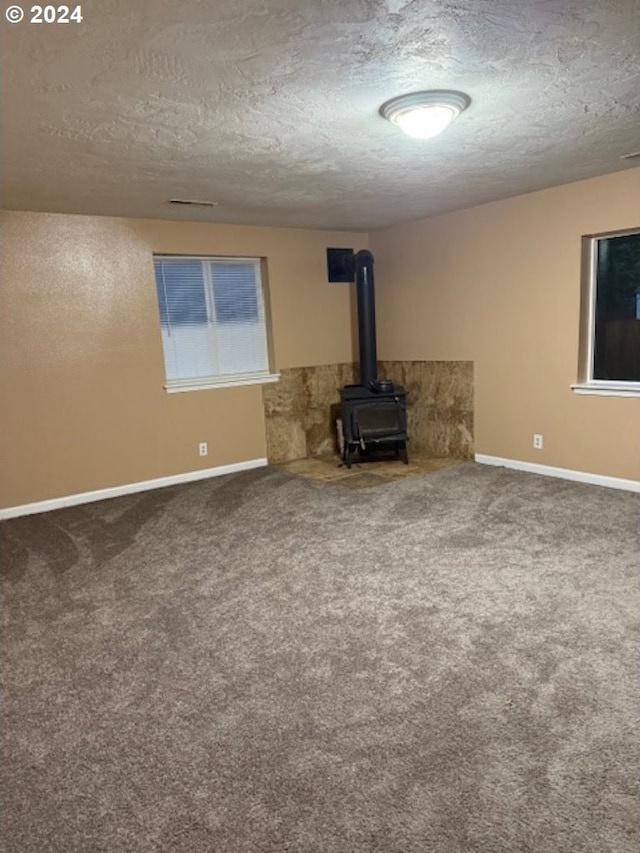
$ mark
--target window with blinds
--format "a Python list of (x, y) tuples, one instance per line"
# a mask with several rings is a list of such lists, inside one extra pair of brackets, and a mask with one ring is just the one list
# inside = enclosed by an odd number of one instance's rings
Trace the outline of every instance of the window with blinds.
[(268, 358), (267, 337), (260, 258), (215, 258), (154, 256), (156, 287), (168, 390), (177, 390), (265, 381), (270, 378)]

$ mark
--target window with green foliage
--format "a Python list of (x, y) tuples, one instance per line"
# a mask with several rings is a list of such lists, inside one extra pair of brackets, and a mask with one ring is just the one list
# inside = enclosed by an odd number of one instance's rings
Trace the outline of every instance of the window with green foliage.
[(587, 237), (587, 274), (583, 296), (587, 310), (583, 312), (583, 345), (585, 381), (591, 383), (640, 383), (640, 230)]

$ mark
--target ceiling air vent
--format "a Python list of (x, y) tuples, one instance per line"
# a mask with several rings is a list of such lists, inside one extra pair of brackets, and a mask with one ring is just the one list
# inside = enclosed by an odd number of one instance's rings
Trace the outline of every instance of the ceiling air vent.
[(169, 200), (169, 204), (180, 205), (185, 205), (205, 207), (214, 207), (218, 205), (218, 202), (206, 200), (188, 199), (174, 198)]

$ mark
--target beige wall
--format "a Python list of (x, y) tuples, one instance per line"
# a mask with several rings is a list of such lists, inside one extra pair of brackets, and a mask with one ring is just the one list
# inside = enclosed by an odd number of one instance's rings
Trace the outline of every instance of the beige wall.
[[(386, 360), (472, 360), (475, 364), (475, 451), (479, 453), (618, 477), (640, 479), (640, 399), (577, 396), (569, 388), (577, 379), (581, 235), (638, 226), (640, 219), (640, 170), (633, 169), (371, 233), (370, 247), (376, 257), (376, 269), (379, 357)], [(532, 433), (544, 434), (544, 451), (532, 450)]]
[[(169, 395), (163, 389), (164, 375), (151, 252), (264, 256), (268, 262), (275, 369), (352, 360), (353, 351), (350, 287), (327, 284), (325, 250), (328, 245), (366, 247), (366, 235), (360, 234), (14, 212), (2, 216), (2, 278), (0, 288), (0, 508), (258, 458), (267, 455), (261, 386), (211, 390)], [(196, 448), (199, 441), (209, 442), (210, 456), (199, 458)]]
[[(364, 234), (10, 212), (3, 214), (0, 305), (0, 508), (262, 457), (266, 454), (264, 413), (260, 386), (167, 395), (162, 386), (164, 378), (151, 257), (152, 252), (265, 256), (268, 260), (275, 369), (350, 362), (355, 357), (353, 287), (326, 283), (326, 246), (367, 247)], [(640, 479), (640, 400), (577, 396), (568, 389), (577, 376), (581, 235), (638, 225), (640, 170), (635, 169), (379, 231), (369, 236), (376, 263), (379, 359), (475, 362), (475, 452), (613, 476)], [(532, 433), (544, 433), (545, 450), (532, 451)], [(199, 441), (209, 442), (210, 456), (197, 457)]]

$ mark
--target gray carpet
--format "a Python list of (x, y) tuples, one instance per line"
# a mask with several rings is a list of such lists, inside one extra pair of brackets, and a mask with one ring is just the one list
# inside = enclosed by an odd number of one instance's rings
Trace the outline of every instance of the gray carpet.
[(4, 850), (10, 853), (53, 851), (295, 851), (301, 853), (454, 853), (498, 851), (636, 853), (639, 844), (638, 801), (638, 496), (469, 463), (462, 467), (355, 491), (267, 469), (10, 521), (2, 524), (4, 607)]

